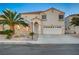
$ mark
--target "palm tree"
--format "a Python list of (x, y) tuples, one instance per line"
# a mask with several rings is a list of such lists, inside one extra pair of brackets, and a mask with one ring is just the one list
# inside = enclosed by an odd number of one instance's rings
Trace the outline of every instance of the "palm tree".
[(72, 23), (69, 25), (79, 26), (79, 17), (74, 17), (72, 18), (70, 23)]
[(0, 24), (6, 24), (10, 26), (10, 30), (12, 30), (15, 34), (15, 30), (14, 26), (17, 25), (23, 25), (24, 27), (28, 26), (28, 23), (24, 22), (23, 18), (21, 18), (21, 14), (19, 12), (19, 14), (16, 12), (14, 12), (8, 9), (4, 9), (6, 10), (3, 10), (3, 15), (0, 16), (0, 17), (4, 19), (4, 21), (0, 21)]
[(71, 19), (70, 26), (73, 25), (74, 27), (74, 33), (77, 33), (75, 31), (75, 27), (78, 26), (79, 26), (79, 17), (74, 17)]

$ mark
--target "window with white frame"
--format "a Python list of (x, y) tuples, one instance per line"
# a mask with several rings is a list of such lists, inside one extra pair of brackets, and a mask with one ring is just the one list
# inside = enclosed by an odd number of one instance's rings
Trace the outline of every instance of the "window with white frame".
[(63, 20), (64, 16), (65, 15), (59, 15), (59, 20)]
[(46, 15), (42, 15), (42, 19), (46, 19)]

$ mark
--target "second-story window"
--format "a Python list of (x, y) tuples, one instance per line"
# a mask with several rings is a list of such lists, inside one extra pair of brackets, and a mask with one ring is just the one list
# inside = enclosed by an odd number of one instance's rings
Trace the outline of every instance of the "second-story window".
[(64, 15), (59, 15), (59, 19), (63, 19), (64, 17)]
[(42, 15), (42, 19), (46, 19), (46, 15)]

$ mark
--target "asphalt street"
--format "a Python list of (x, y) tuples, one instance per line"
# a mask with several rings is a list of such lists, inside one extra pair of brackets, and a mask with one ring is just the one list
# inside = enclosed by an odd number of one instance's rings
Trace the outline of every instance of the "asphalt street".
[(79, 44), (0, 44), (0, 55), (79, 55)]

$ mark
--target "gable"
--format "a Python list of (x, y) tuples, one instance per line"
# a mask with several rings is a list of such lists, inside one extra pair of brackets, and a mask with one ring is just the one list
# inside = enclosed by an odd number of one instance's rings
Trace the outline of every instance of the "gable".
[(65, 13), (57, 9), (53, 8), (50, 8), (44, 11), (36, 11), (32, 12), (22, 13), (20, 13), (24, 15), (29, 14), (38, 14), (43, 13), (49, 11), (55, 12), (53, 11), (58, 12), (63, 14)]

